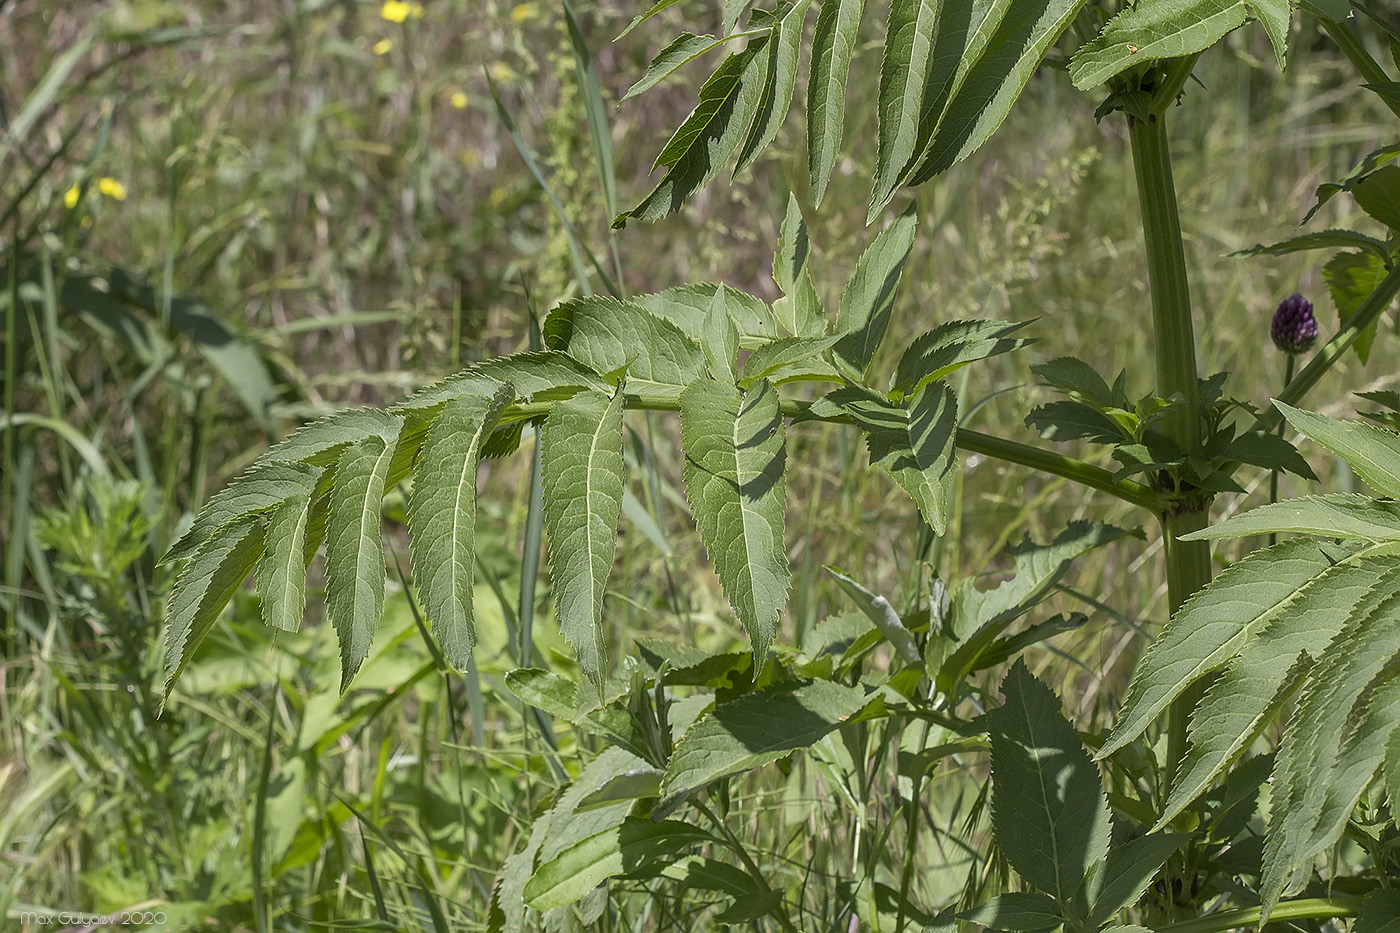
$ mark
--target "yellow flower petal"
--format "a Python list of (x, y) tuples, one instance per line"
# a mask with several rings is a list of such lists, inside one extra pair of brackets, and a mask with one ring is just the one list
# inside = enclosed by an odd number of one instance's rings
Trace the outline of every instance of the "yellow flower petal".
[(385, 0), (381, 8), (380, 15), (385, 20), (396, 23), (402, 23), (409, 17), (412, 8), (410, 3), (399, 0)]
[(450, 99), (451, 106), (456, 109), (461, 110), (466, 108), (468, 103), (468, 97), (463, 91), (456, 91), (451, 94)]
[(387, 54), (393, 47), (393, 43), (391, 39), (386, 38), (378, 41), (372, 48), (375, 55), (380, 56)]
[(64, 205), (69, 209), (73, 209), (77, 206), (81, 193), (79, 184), (75, 184), (66, 190), (63, 196)]
[(425, 11), (423, 5), (419, 2), (409, 2), (409, 17), (413, 19), (419, 19), (423, 17)]
[(116, 179), (109, 177), (104, 177), (98, 180), (98, 189), (101, 193), (118, 201), (123, 201), (127, 198), (128, 192), (126, 186), (121, 182)]
[(535, 3), (528, 2), (516, 5), (510, 12), (510, 16), (513, 22), (519, 24), (534, 18), (538, 15), (538, 9)]

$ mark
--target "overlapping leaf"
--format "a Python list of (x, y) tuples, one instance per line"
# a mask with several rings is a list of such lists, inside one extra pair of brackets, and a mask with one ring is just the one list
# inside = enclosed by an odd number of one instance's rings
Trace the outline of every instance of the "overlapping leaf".
[(863, 380), (887, 329), (892, 308), (913, 243), (917, 219), (911, 206), (875, 239), (860, 257), (856, 269), (843, 291), (838, 310), (837, 331), (843, 337), (834, 347), (835, 358), (849, 371), (855, 382)]
[(1074, 84), (1083, 90), (1095, 87), (1136, 64), (1156, 59), (1179, 57), (1202, 51), (1245, 22), (1247, 11), (1246, 0), (1156, 0), (1127, 6), (1106, 25), (1098, 37), (1081, 47), (1073, 56), (1070, 71)]
[(546, 345), (555, 350), (566, 350), (571, 357), (598, 373), (611, 373), (625, 370), (629, 386), (632, 390), (677, 393), (701, 374), (704, 363), (699, 346), (676, 326), (633, 303), (603, 297), (589, 296), (567, 302), (555, 309), (546, 320), (543, 335)]
[(864, 0), (824, 0), (814, 32), (808, 90), (807, 110), (809, 170), (814, 202), (818, 206), (822, 203), (843, 135), (847, 76), (864, 6)]

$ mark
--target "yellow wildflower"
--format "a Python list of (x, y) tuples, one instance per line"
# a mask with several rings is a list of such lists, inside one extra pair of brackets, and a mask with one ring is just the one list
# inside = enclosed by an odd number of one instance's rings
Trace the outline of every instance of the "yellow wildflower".
[(459, 90), (452, 93), (450, 97), (450, 102), (452, 107), (459, 110), (466, 109), (468, 102), (468, 96), (462, 91)]
[(511, 11), (510, 16), (513, 22), (517, 24), (523, 23), (538, 16), (538, 9), (536, 4), (531, 2), (527, 2), (516, 5)]
[(118, 201), (123, 201), (127, 198), (128, 192), (126, 186), (117, 179), (109, 177), (104, 177), (98, 180), (98, 189), (101, 193)]
[(402, 23), (409, 19), (420, 19), (424, 13), (423, 5), (419, 2), (405, 2), (405, 0), (385, 0), (381, 8), (380, 15), (385, 20), (396, 23)]
[(63, 200), (65, 205), (68, 209), (72, 209), (76, 207), (79, 201), (81, 192), (79, 185), (75, 183), (70, 188), (66, 190), (63, 196)]
[(372, 48), (375, 55), (382, 56), (388, 53), (393, 48), (393, 43), (391, 39), (386, 38), (378, 41)]

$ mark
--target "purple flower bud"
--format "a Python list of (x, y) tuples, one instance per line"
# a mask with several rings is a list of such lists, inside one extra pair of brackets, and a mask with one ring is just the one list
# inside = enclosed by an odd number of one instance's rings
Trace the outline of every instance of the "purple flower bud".
[(1317, 322), (1314, 316), (1312, 304), (1300, 294), (1295, 293), (1280, 303), (1273, 317), (1271, 328), (1271, 337), (1276, 347), (1288, 354), (1299, 354), (1307, 351), (1313, 346), (1318, 334)]

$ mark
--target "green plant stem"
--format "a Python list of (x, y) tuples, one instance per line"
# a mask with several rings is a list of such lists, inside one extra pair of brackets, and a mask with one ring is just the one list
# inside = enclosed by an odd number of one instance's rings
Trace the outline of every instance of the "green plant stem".
[[(1326, 898), (1308, 898), (1278, 904), (1269, 916), (1271, 921), (1357, 917), (1361, 902), (1359, 898), (1344, 896), (1334, 896)], [(1241, 928), (1253, 928), (1260, 922), (1262, 911), (1261, 907), (1251, 907), (1224, 911), (1208, 916), (1157, 927), (1154, 933), (1224, 933)]]
[[(1278, 500), (1278, 491), (1280, 471), (1275, 469), (1270, 472), (1270, 480), (1269, 503), (1274, 505)], [(1284, 383), (1285, 387), (1292, 382), (1295, 374), (1296, 356), (1291, 353), (1286, 353), (1285, 376)], [(1272, 547), (1277, 542), (1277, 534), (1269, 534), (1268, 539), (1268, 546)], [(1282, 438), (1284, 427), (1280, 424), (1276, 433)]]
[[(1189, 286), (1164, 116), (1159, 113), (1144, 121), (1129, 116), (1129, 133), (1139, 196), (1148, 267), (1153, 317), (1158, 393), (1165, 397), (1180, 397), (1182, 401), (1162, 428), (1188, 456), (1199, 452), (1202, 442), (1202, 419)], [(1190, 596), (1211, 581), (1210, 543), (1203, 541), (1180, 542), (1179, 535), (1207, 526), (1209, 497), (1196, 490), (1179, 489), (1174, 500), (1162, 514), (1169, 610), (1173, 615)], [(1207, 685), (1202, 680), (1184, 692), (1168, 709), (1167, 779), (1170, 783), (1185, 753), (1190, 716)]]
[[(722, 819), (697, 796), (693, 795), (689, 800), (697, 810), (704, 815), (724, 838), (728, 847), (738, 856), (751, 876), (765, 893), (772, 890), (758, 865), (752, 859), (744, 845)], [(789, 933), (797, 933), (797, 929), (783, 910), (779, 909), (773, 913), (782, 928)]]
[[(1365, 47), (1345, 23), (1323, 18), (1319, 20), (1324, 30), (1333, 40), (1343, 54), (1369, 84), (1388, 84), (1391, 80), (1382, 67), (1370, 54)], [(1381, 99), (1396, 116), (1400, 116), (1400, 103), (1388, 98)]]
[[(1083, 485), (1106, 492), (1120, 499), (1160, 515), (1166, 509), (1166, 499), (1150, 487), (1127, 480), (1116, 480), (1110, 472), (1077, 459), (1015, 441), (959, 427), (954, 440), (960, 449), (1066, 478)], [(679, 397), (672, 394), (656, 394), (626, 393), (626, 402), (630, 410), (679, 412)], [(503, 421), (534, 419), (548, 414), (553, 405), (553, 400), (513, 405), (503, 417)], [(791, 399), (782, 401), (783, 414), (789, 417), (807, 414), (812, 403)], [(828, 418), (811, 418), (828, 423), (850, 423), (845, 415)]]
[(1151, 114), (1159, 115), (1164, 113), (1174, 104), (1189, 80), (1201, 53), (1194, 54), (1170, 60), (1166, 65), (1163, 78), (1154, 91), (1149, 108)]

